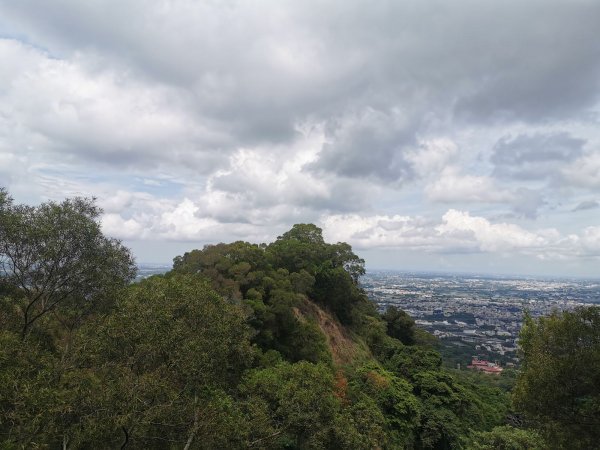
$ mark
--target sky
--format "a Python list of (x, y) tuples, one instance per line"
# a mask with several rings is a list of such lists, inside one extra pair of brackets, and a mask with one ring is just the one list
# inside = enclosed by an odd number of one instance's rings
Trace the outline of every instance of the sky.
[(130, 246), (139, 262), (170, 262), (174, 256), (206, 244), (235, 241), (270, 242), (296, 223), (317, 223), (329, 242), (346, 241), (366, 260), (367, 268), (600, 277), (600, 3), (596, 0), (320, 1), (56, 0), (0, 0), (0, 182), (18, 202), (33, 204), (75, 196), (94, 196), (103, 210), (103, 231)]

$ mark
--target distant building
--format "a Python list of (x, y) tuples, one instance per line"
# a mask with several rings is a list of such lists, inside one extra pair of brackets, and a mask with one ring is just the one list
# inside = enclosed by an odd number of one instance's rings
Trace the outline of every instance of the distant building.
[(467, 368), (491, 374), (499, 374), (504, 370), (495, 363), (490, 362), (486, 360), (481, 360), (477, 357), (473, 357), (471, 364), (467, 366)]

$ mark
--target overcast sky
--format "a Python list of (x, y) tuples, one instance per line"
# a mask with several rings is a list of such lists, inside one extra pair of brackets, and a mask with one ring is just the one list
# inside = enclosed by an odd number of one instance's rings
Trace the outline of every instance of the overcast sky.
[(104, 232), (124, 240), (141, 262), (169, 262), (176, 255), (209, 243), (238, 240), (267, 243), (298, 222), (314, 222), (323, 228), (326, 240), (350, 242), (371, 268), (592, 276), (600, 275), (600, 2), (596, 0), (534, 1), (282, 1), (0, 0), (0, 181), (18, 202), (32, 203), (78, 195), (95, 196), (104, 210)]

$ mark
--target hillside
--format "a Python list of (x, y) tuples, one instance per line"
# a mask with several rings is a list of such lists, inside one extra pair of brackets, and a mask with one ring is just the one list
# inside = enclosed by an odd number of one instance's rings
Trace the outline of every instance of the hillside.
[(336, 317), (322, 308), (314, 302), (306, 298), (301, 303), (298, 307), (293, 307), (294, 312), (299, 321), (303, 322), (310, 321), (314, 321), (323, 335), (325, 336), (327, 347), (332, 356), (333, 362), (336, 367), (345, 366), (349, 365), (358, 360), (365, 360), (373, 357), (363, 339), (342, 325)]
[[(514, 411), (505, 383), (493, 383), (484, 377), (468, 376), (444, 368), (430, 336), (415, 328), (413, 319), (394, 307), (380, 315), (358, 284), (365, 265), (347, 243), (326, 244), (318, 227), (300, 223), (269, 244), (234, 243), (205, 246), (175, 258), (172, 271), (134, 283), (134, 261), (122, 243), (102, 236), (93, 200), (77, 199), (22, 209), (4, 193), (0, 198), (0, 254), (4, 272), (0, 280), (0, 437), (2, 448), (174, 448), (354, 449), (547, 448), (575, 443), (582, 448), (595, 439), (597, 398), (594, 365), (597, 361), (598, 313), (593, 309), (536, 321), (529, 319), (522, 337), (526, 364), (515, 391), (516, 405), (543, 425), (537, 429), (554, 440), (547, 442)], [(536, 400), (546, 384), (556, 382), (568, 386), (570, 371), (561, 365), (565, 348), (553, 349), (549, 342), (571, 346), (569, 363), (575, 371), (582, 360), (593, 370), (579, 373), (581, 384), (544, 397), (548, 406)], [(580, 399), (575, 410), (554, 414), (552, 407), (572, 398)], [(577, 429), (569, 425), (571, 417), (581, 418)]]

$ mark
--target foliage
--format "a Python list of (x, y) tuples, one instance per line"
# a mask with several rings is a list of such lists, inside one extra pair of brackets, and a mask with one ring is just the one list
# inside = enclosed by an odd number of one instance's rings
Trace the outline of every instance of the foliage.
[(594, 448), (600, 437), (600, 307), (581, 307), (571, 312), (555, 313), (535, 320), (527, 314), (520, 336), (520, 348), (522, 359), (522, 369), (518, 377), (514, 393), (515, 407), (526, 414), (529, 419), (539, 424), (541, 430), (548, 437), (548, 441), (567, 448)]
[(478, 432), (474, 433), (467, 447), (473, 450), (543, 450), (549, 447), (538, 433), (532, 430), (519, 429), (508, 426), (499, 426), (487, 432)]
[(83, 317), (110, 303), (115, 293), (129, 283), (135, 275), (135, 266), (129, 251), (116, 240), (103, 236), (99, 222), (100, 210), (91, 199), (76, 198), (59, 203), (47, 202), (35, 207), (15, 204), (4, 190), (0, 198), (0, 274), (4, 283), (20, 290), (20, 295), (13, 298), (22, 319), (18, 329), (24, 339), (37, 321), (45, 317), (51, 312), (67, 328), (72, 329), (80, 323)]
[(370, 304), (357, 284), (358, 278), (364, 271), (364, 261), (356, 256), (346, 243), (328, 244), (323, 239), (321, 229), (311, 224), (298, 224), (271, 243), (258, 245), (239, 241), (229, 244), (206, 245), (202, 250), (194, 250), (174, 259), (173, 273), (192, 273), (208, 279), (214, 289), (230, 301), (244, 304), (250, 311), (250, 323), (256, 331), (253, 341), (263, 350), (277, 350), (289, 361), (307, 360), (312, 362), (331, 361), (331, 356), (325, 346), (325, 339), (315, 325), (299, 317), (298, 308), (308, 296), (336, 315), (341, 322), (349, 324), (362, 315), (358, 310)]
[(388, 335), (400, 341), (404, 344), (409, 345), (414, 344), (416, 339), (415, 334), (415, 320), (405, 312), (393, 306), (388, 306), (388, 307), (382, 317), (387, 325), (387, 331)]
[(425, 371), (439, 371), (441, 366), (441, 357), (437, 351), (416, 346), (406, 346), (396, 344), (384, 360), (385, 367), (413, 381), (416, 375)]
[(334, 427), (332, 435), (332, 443), (331, 448), (350, 450), (368, 450), (380, 448), (385, 448), (388, 441), (388, 437), (386, 431), (386, 420), (384, 414), (381, 409), (374, 400), (364, 394), (362, 397), (345, 406), (334, 419)]
[(496, 429), (509, 411), (507, 392), (476, 378), (444, 370), (432, 337), (414, 326), (414, 322), (405, 312), (391, 308), (381, 317), (358, 284), (365, 264), (346, 243), (326, 244), (319, 228), (311, 224), (297, 224), (270, 244), (235, 243), (210, 245), (175, 258), (172, 272), (131, 285), (132, 259), (119, 242), (102, 236), (98, 223), (99, 211), (92, 200), (78, 199), (46, 203), (36, 208), (14, 205), (6, 192), (0, 189), (0, 232), (4, 273), (0, 282), (0, 448), (196, 448), (335, 449), (459, 448), (475, 435), (478, 443), (520, 441), (520, 431)]
[(274, 367), (250, 372), (239, 389), (246, 398), (247, 406), (252, 412), (261, 408), (269, 419), (266, 427), (253, 427), (252, 441), (277, 448), (286, 447), (301, 448), (322, 446), (327, 442), (329, 430), (340, 403), (334, 394), (332, 373), (327, 366), (301, 362), (296, 364), (283, 363)]
[(54, 368), (59, 360), (40, 343), (33, 340), (23, 341), (18, 333), (3, 329), (0, 333), (0, 445), (4, 448), (32, 448), (42, 443), (55, 440), (60, 426), (61, 398), (65, 393), (56, 379)]
[(249, 344), (249, 332), (241, 308), (225, 303), (205, 282), (193, 277), (178, 276), (169, 278), (154, 277), (130, 288), (127, 294), (118, 300), (115, 309), (108, 315), (88, 322), (78, 331), (69, 354), (50, 354), (31, 342), (22, 343), (13, 336), (5, 335), (0, 370), (0, 376), (10, 396), (4, 396), (3, 415), (8, 421), (1, 427), (7, 442), (34, 444), (35, 440), (51, 442), (66, 438), (73, 446), (118, 446), (126, 439), (134, 446), (140, 448), (164, 448), (165, 443), (176, 442), (185, 443), (190, 436), (203, 435), (205, 444), (213, 438), (220, 442), (224, 436), (231, 436), (231, 443), (242, 438), (228, 429), (232, 421), (241, 420), (234, 401), (227, 392), (233, 390), (252, 361), (253, 351)]
[(413, 386), (407, 381), (373, 364), (369, 364), (360, 368), (357, 372), (351, 384), (353, 394), (359, 398), (365, 395), (374, 401), (383, 415), (388, 442), (388, 446), (395, 448), (405, 446), (412, 445), (416, 429), (420, 422), (421, 407), (417, 398), (413, 393)]
[(343, 324), (353, 324), (356, 320), (353, 314), (357, 305), (366, 301), (364, 295), (354, 283), (351, 276), (341, 267), (330, 268), (325, 267), (320, 269), (316, 275), (316, 280), (313, 292), (314, 299), (322, 304), (327, 306), (338, 318)]

